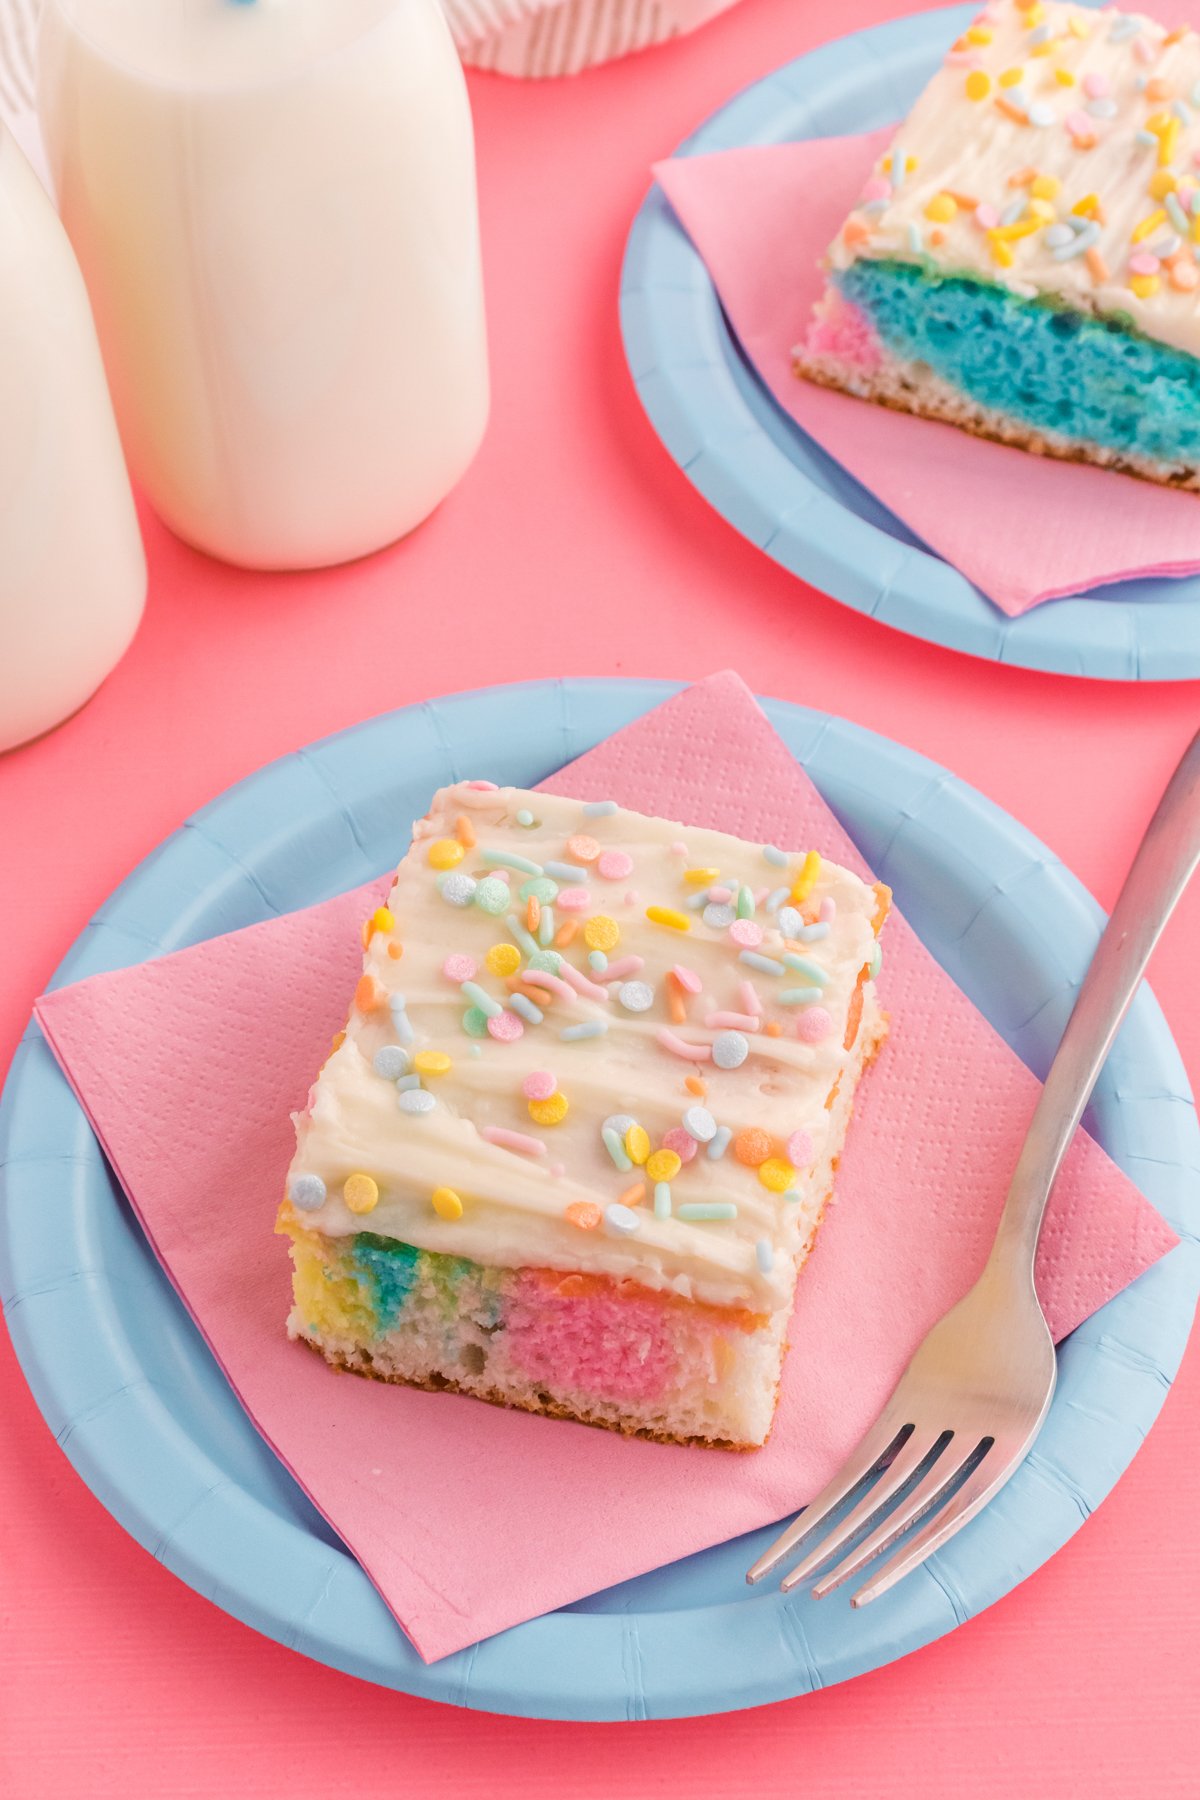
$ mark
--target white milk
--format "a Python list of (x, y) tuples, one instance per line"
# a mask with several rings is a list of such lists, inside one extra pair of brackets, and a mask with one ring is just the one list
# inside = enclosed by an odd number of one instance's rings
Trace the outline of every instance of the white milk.
[(487, 420), (488, 384), (471, 121), (461, 68), (437, 0), (46, 0), (40, 48), (40, 105), (61, 212), (87, 279), (130, 465), (164, 520), (186, 540), (243, 566), (283, 568), (333, 564), (381, 547), (420, 523), (456, 483), (475, 454)]
[(86, 290), (68, 240), (43, 187), (11, 136), (0, 124), (0, 752), (42, 733), (81, 707), (116, 664), (135, 632), (145, 599), (147, 569)]

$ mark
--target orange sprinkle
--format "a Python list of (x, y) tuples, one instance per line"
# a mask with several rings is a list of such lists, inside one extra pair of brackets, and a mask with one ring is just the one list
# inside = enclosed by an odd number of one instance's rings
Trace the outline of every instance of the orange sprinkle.
[(592, 837), (586, 834), (574, 835), (566, 841), (566, 851), (573, 861), (586, 864), (596, 861), (600, 854), (600, 844)]
[(776, 1021), (768, 1021), (764, 1027), (764, 1034), (772, 1038), (779, 1038), (782, 1034), (782, 1026)]
[(1103, 257), (1097, 248), (1093, 245), (1085, 254), (1085, 261), (1095, 284), (1102, 284), (1108, 281), (1110, 277), (1110, 271)]
[(1190, 27), (1182, 26), (1174, 29), (1164, 37), (1162, 47), (1166, 48), (1180, 41), (1188, 35)]
[(930, 233), (930, 243), (935, 247), (943, 244), (946, 240), (946, 234), (941, 228), (933, 228)]
[(976, 209), (979, 203), (978, 198), (960, 191), (951, 189), (945, 190), (961, 210), (972, 212)]
[(1011, 174), (1008, 179), (1008, 185), (1015, 188), (1026, 187), (1030, 185), (1036, 177), (1038, 172), (1035, 167), (1027, 165)]
[(573, 918), (565, 921), (558, 929), (555, 934), (554, 943), (556, 947), (563, 948), (569, 946), (576, 936), (580, 928), (578, 920)]
[(999, 94), (995, 101), (997, 108), (1014, 121), (1021, 124), (1028, 124), (1027, 114), (1021, 109)]
[(589, 1230), (597, 1228), (601, 1222), (602, 1214), (599, 1206), (591, 1202), (573, 1202), (565, 1208), (565, 1218), (581, 1230)]
[(390, 959), (398, 960), (404, 955), (404, 948), (403, 944), (395, 940), (388, 942), (387, 953)]
[(733, 1148), (736, 1159), (745, 1166), (758, 1167), (771, 1156), (773, 1147), (771, 1137), (761, 1128), (752, 1127), (741, 1130), (734, 1139)]
[(873, 232), (871, 226), (857, 214), (851, 214), (843, 228), (843, 238), (848, 247), (867, 241)]
[(644, 1201), (646, 1189), (644, 1180), (639, 1180), (631, 1185), (618, 1196), (619, 1203), (628, 1207), (636, 1207)]
[(455, 836), (464, 847), (469, 849), (475, 846), (477, 839), (472, 823), (465, 814), (460, 814), (455, 821)]
[(673, 1022), (679, 1024), (686, 1023), (688, 1016), (686, 1005), (683, 994), (677, 979), (672, 972), (667, 975), (665, 983), (668, 1009)]
[(356, 1008), (363, 1013), (374, 1011), (383, 1005), (386, 999), (386, 991), (373, 975), (367, 973), (360, 978), (356, 986), (354, 999)]
[(346, 1034), (345, 1030), (340, 1030), (334, 1036), (332, 1040), (330, 1054), (334, 1054), (341, 1048), (344, 1043), (346, 1038)]
[(1152, 103), (1169, 99), (1171, 92), (1170, 84), (1164, 79), (1159, 76), (1148, 81), (1143, 91), (1146, 99)]
[(684, 1084), (687, 1091), (699, 1098), (704, 1098), (707, 1093), (707, 1085), (700, 1077), (692, 1075), (686, 1078)]
[(361, 930), (361, 940), (364, 951), (368, 948), (374, 931), (373, 919), (368, 919), (363, 922)]
[(532, 934), (536, 934), (540, 926), (541, 914), (541, 905), (536, 895), (530, 895), (527, 902), (526, 911), (526, 928)]

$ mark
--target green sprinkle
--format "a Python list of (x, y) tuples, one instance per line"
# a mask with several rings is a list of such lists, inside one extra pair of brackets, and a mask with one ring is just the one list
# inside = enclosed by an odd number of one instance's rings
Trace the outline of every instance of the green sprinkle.
[(676, 1217), (687, 1222), (704, 1222), (729, 1220), (737, 1217), (738, 1209), (734, 1202), (711, 1202), (707, 1203), (693, 1202), (680, 1205), (676, 1210)]
[(589, 965), (594, 973), (601, 974), (608, 968), (608, 958), (606, 953), (600, 950), (594, 950), (589, 953), (588, 960)]
[(552, 974), (558, 974), (563, 960), (561, 953), (551, 949), (534, 947), (528, 958), (528, 966), (531, 970), (535, 970)]
[(777, 996), (781, 1003), (788, 1006), (799, 1005), (812, 1005), (822, 1000), (822, 989), (817, 987), (797, 987), (783, 990)]
[(541, 912), (538, 935), (539, 942), (542, 947), (549, 947), (552, 943), (555, 932), (555, 921), (552, 907), (544, 905)]
[(498, 1017), (504, 1008), (495, 1000), (476, 982), (468, 980), (461, 984), (461, 992), (472, 1004), (473, 1009), (480, 1011), (487, 1018)]
[(736, 914), (739, 919), (749, 919), (754, 916), (755, 904), (753, 894), (748, 885), (742, 884), (739, 888), (736, 905)]
[(510, 914), (506, 919), (506, 925), (509, 931), (526, 954), (531, 959), (539, 953), (539, 947), (536, 941), (514, 914)]
[(486, 864), (493, 866), (501, 866), (533, 876), (541, 876), (543, 872), (542, 866), (531, 860), (507, 851), (485, 849), (480, 851), (480, 859)]
[(607, 1151), (618, 1170), (627, 1173), (632, 1167), (632, 1162), (625, 1150), (621, 1137), (611, 1126), (606, 1126), (602, 1128), (602, 1140)]
[(882, 946), (876, 941), (869, 967), (869, 978), (873, 980), (879, 975), (882, 964)]
[(557, 883), (544, 875), (538, 875), (524, 882), (519, 889), (520, 898), (527, 901), (531, 898), (535, 898), (542, 904), (552, 903), (557, 897), (559, 889)]
[(654, 1216), (658, 1219), (665, 1219), (671, 1217), (672, 1207), (671, 1186), (666, 1182), (660, 1182), (655, 1185), (653, 1207)]
[(749, 966), (754, 968), (763, 973), (774, 975), (783, 975), (785, 971), (785, 964), (776, 959), (752, 950), (741, 950), (740, 955), (740, 961)]
[(470, 1007), (462, 1016), (462, 1028), (469, 1036), (477, 1038), (487, 1035), (487, 1016), (479, 1007)]
[(534, 816), (530, 810), (526, 808), (521, 808), (515, 815), (516, 823), (520, 826), (527, 829), (535, 826), (536, 822)]
[(782, 959), (786, 967), (803, 975), (811, 982), (822, 989), (829, 980), (828, 972), (812, 960), (788, 951)]
[(574, 1024), (560, 1031), (560, 1038), (564, 1041), (574, 1041), (597, 1037), (606, 1033), (608, 1028), (607, 1022), (603, 1020), (594, 1020)]

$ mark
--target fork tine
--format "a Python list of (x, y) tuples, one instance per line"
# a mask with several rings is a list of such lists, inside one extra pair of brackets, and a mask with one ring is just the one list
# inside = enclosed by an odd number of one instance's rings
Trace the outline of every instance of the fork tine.
[(822, 1565), (845, 1550), (862, 1529), (893, 1501), (898, 1492), (908, 1483), (931, 1456), (936, 1458), (934, 1469), (940, 1468), (943, 1454), (951, 1440), (948, 1432), (932, 1442), (926, 1433), (915, 1430), (899, 1449), (886, 1469), (867, 1489), (859, 1503), (822, 1538), (786, 1576), (780, 1585), (785, 1594), (804, 1581)]
[(814, 1597), (823, 1597), (857, 1574), (884, 1551), (934, 1507), (960, 1477), (976, 1462), (980, 1462), (977, 1444), (972, 1444), (969, 1452), (962, 1450), (961, 1438), (957, 1450), (951, 1446), (933, 1465), (918, 1484), (878, 1524), (874, 1530), (813, 1587)]
[(889, 1458), (896, 1454), (911, 1434), (911, 1427), (896, 1422), (896, 1418), (885, 1414), (865, 1437), (839, 1472), (747, 1571), (746, 1580), (751, 1586), (772, 1572), (802, 1539), (821, 1525), (831, 1512), (876, 1471), (887, 1466)]
[(1025, 1443), (1005, 1457), (990, 1448), (943, 1510), (939, 1512), (866, 1583), (852, 1597), (851, 1605), (859, 1608), (878, 1598), (914, 1570), (976, 1516), (1015, 1472), (1023, 1460), (1029, 1443)]

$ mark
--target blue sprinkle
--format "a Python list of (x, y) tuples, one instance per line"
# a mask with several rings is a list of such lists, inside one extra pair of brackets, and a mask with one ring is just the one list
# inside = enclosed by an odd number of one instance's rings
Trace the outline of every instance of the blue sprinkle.
[(794, 1190), (789, 1190), (781, 1196), (786, 1203), (798, 1203), (801, 1197), (798, 1191)]
[(532, 958), (538, 951), (539, 947), (536, 941), (514, 914), (510, 914), (505, 920), (507, 929), (527, 955)]
[(622, 1236), (635, 1234), (639, 1228), (639, 1220), (635, 1211), (619, 1202), (613, 1202), (606, 1207), (604, 1213), (605, 1226), (610, 1233)]
[(766, 1274), (770, 1273), (774, 1264), (774, 1253), (772, 1245), (768, 1239), (763, 1238), (756, 1241), (755, 1252), (757, 1265), (761, 1273)]
[(1070, 224), (1062, 222), (1057, 222), (1048, 227), (1043, 235), (1043, 240), (1047, 248), (1053, 249), (1073, 244), (1076, 233)]
[(456, 907), (465, 907), (471, 904), (477, 889), (477, 884), (474, 878), (460, 871), (444, 874), (437, 883), (439, 893), (443, 900)]
[(1102, 119), (1110, 119), (1117, 116), (1118, 108), (1116, 102), (1108, 97), (1098, 97), (1087, 102), (1086, 110), (1092, 116)]
[(404, 995), (396, 993), (389, 998), (389, 1007), (394, 1032), (401, 1044), (411, 1044), (414, 1040), (414, 1032), (406, 1010), (406, 1001)]
[(709, 890), (705, 888), (688, 895), (684, 902), (685, 907), (690, 911), (696, 911), (707, 904)]
[(813, 983), (822, 989), (827, 984), (829, 977), (828, 973), (812, 960), (789, 952), (785, 954), (783, 960), (787, 967), (805, 976)]
[(890, 199), (880, 199), (867, 202), (860, 202), (855, 211), (871, 216), (880, 216), (887, 211), (890, 205)]
[(535, 823), (534, 816), (530, 810), (522, 808), (515, 815), (516, 823), (523, 828), (528, 828), (533, 827)]
[(434, 1095), (422, 1088), (401, 1091), (399, 1098), (399, 1106), (402, 1111), (412, 1115), (427, 1113), (435, 1108), (436, 1102)]
[(811, 1005), (820, 1001), (822, 997), (822, 989), (817, 987), (798, 987), (782, 990), (777, 997), (783, 1005)]
[(616, 1114), (608, 1116), (603, 1122), (602, 1131), (611, 1129), (622, 1143), (626, 1134), (637, 1122), (633, 1116), (625, 1114)]
[(730, 1220), (738, 1216), (738, 1208), (734, 1202), (692, 1202), (681, 1204), (676, 1210), (676, 1217), (687, 1222), (702, 1222)]
[(482, 1056), (482, 1048), (480, 1044), (472, 1042), (468, 1047), (468, 1054), (474, 1058), (478, 1058)]
[(1000, 226), (1007, 226), (1018, 222), (1026, 210), (1027, 202), (1026, 197), (1022, 195), (1011, 202), (1004, 208), (1000, 215)]
[(909, 222), (907, 226), (907, 240), (910, 251), (915, 255), (921, 254), (923, 247), (923, 240), (921, 232), (915, 222)]
[(1124, 43), (1141, 33), (1141, 20), (1131, 15), (1120, 15), (1115, 21), (1109, 34), (1109, 41), (1116, 44)]
[(1157, 147), (1158, 141), (1156, 135), (1146, 130), (1139, 130), (1134, 135), (1134, 141), (1142, 147), (1151, 148)]
[(672, 1200), (670, 1183), (660, 1182), (655, 1185), (653, 1206), (654, 1216), (659, 1219), (665, 1219), (671, 1217), (672, 1207)]
[(787, 854), (774, 845), (763, 845), (762, 852), (765, 859), (774, 866), (787, 866)]
[(625, 1150), (622, 1136), (611, 1126), (606, 1124), (602, 1129), (601, 1136), (605, 1147), (613, 1162), (619, 1171), (626, 1172), (632, 1168), (632, 1162)]
[(713, 929), (725, 929), (733, 923), (736, 917), (735, 907), (725, 903), (713, 903), (705, 906), (703, 914), (704, 923)]
[(1176, 254), (1181, 247), (1183, 241), (1178, 232), (1168, 232), (1161, 237), (1153, 241), (1148, 247), (1149, 253), (1162, 260), (1167, 260)]
[(785, 964), (779, 960), (753, 950), (742, 950), (739, 954), (739, 961), (763, 973), (775, 976), (782, 976), (785, 972)]
[(805, 925), (797, 934), (789, 934), (796, 936), (801, 941), (807, 943), (819, 942), (830, 934), (830, 923), (823, 921), (818, 921), (811, 925)]
[(612, 815), (618, 810), (616, 802), (611, 800), (588, 802), (583, 807), (584, 817), (599, 817)]
[(1045, 128), (1054, 124), (1057, 116), (1053, 108), (1044, 102), (1036, 102), (1029, 107), (1027, 116), (1031, 125), (1041, 128)]
[(1070, 245), (1061, 246), (1051, 252), (1053, 260), (1057, 262), (1065, 262), (1083, 254), (1097, 242), (1100, 236), (1100, 228), (1094, 220), (1085, 221), (1085, 229), (1078, 232)]
[(588, 956), (588, 964), (594, 973), (603, 974), (608, 965), (608, 956), (601, 950), (592, 950)]
[(741, 1033), (734, 1031), (725, 1031), (718, 1034), (712, 1045), (712, 1058), (715, 1065), (722, 1070), (729, 1070), (739, 1067), (746, 1059), (749, 1053), (749, 1045), (746, 1039)]
[(587, 880), (587, 871), (582, 867), (559, 861), (548, 861), (544, 866), (546, 875), (553, 877), (562, 882), (581, 883)]
[(498, 1017), (503, 1011), (502, 1005), (494, 999), (475, 981), (466, 981), (461, 984), (461, 993), (488, 1018)]
[(1193, 106), (1200, 108), (1200, 79), (1194, 85), (1190, 92), (1190, 98)]
[(543, 1022), (545, 1016), (542, 1010), (524, 994), (515, 993), (510, 996), (509, 1001), (510, 1008), (531, 1024), (539, 1024)]
[(484, 849), (479, 852), (481, 861), (491, 866), (500, 866), (530, 875), (539, 876), (543, 873), (542, 865), (514, 853), (501, 850)]
[(1028, 41), (1031, 46), (1036, 46), (1048, 41), (1050, 33), (1050, 27), (1044, 24), (1039, 26), (1029, 33)]
[(897, 146), (893, 146), (890, 161), (890, 168), (889, 173), (893, 191), (898, 192), (903, 185), (907, 170), (907, 153)]
[(782, 886), (773, 890), (769, 895), (765, 904), (765, 909), (770, 915), (778, 912), (788, 897), (790, 890), (788, 886)]
[(1182, 99), (1177, 98), (1172, 104), (1171, 111), (1180, 119), (1183, 124), (1188, 125), (1191, 121), (1190, 109)]
[(305, 1211), (316, 1210), (325, 1202), (327, 1190), (324, 1181), (314, 1174), (299, 1174), (292, 1178), (288, 1187), (288, 1195), (293, 1205)]
[(607, 1021), (602, 1020), (593, 1020), (572, 1025), (561, 1030), (560, 1037), (563, 1041), (575, 1041), (597, 1037), (606, 1033), (608, 1029)]
[(417, 1074), (407, 1074), (397, 1079), (396, 1084), (398, 1091), (404, 1092), (419, 1088), (422, 1086), (421, 1077)]
[(541, 948), (549, 948), (552, 944), (555, 932), (555, 921), (552, 907), (543, 904), (539, 922), (538, 939)]
[(386, 1080), (395, 1081), (407, 1074), (411, 1065), (408, 1053), (400, 1045), (386, 1045), (376, 1052), (372, 1060), (372, 1067), (375, 1074)]
[(732, 1132), (730, 1128), (721, 1125), (707, 1146), (707, 1155), (712, 1160), (718, 1160), (722, 1158), (732, 1138)]

